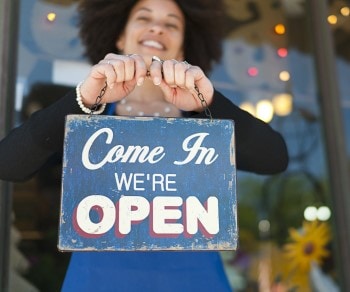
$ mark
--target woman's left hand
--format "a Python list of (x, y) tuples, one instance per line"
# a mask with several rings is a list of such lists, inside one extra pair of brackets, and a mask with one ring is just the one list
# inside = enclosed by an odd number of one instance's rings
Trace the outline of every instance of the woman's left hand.
[(160, 86), (164, 94), (166, 101), (175, 105), (179, 109), (185, 111), (197, 111), (199, 112), (204, 110), (202, 103), (198, 96), (198, 93), (194, 86), (196, 86), (208, 105), (212, 102), (214, 90), (212, 83), (198, 66), (193, 66), (185, 62), (179, 62), (175, 60), (167, 60), (165, 61), (153, 61), (150, 67), (150, 76), (152, 79), (154, 84)]

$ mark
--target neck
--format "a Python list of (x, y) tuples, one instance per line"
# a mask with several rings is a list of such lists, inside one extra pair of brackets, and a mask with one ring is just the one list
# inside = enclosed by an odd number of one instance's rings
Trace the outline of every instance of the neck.
[(163, 93), (158, 85), (156, 87), (150, 79), (146, 79), (142, 86), (137, 86), (127, 97), (120, 101), (118, 106), (116, 108), (116, 114), (124, 116), (143, 116), (166, 117), (177, 117), (181, 116), (181, 111), (171, 104), (165, 101)]
[(146, 78), (142, 86), (136, 86), (135, 89), (125, 98), (129, 101), (133, 101), (142, 102), (148, 103), (156, 101), (164, 101), (164, 96), (159, 86), (154, 85), (151, 79)]

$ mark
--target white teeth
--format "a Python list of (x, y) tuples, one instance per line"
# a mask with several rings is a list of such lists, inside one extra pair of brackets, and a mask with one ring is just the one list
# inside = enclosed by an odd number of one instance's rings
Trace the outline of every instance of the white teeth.
[(153, 40), (145, 40), (147, 41), (143, 41), (143, 45), (150, 46), (148, 47), (153, 47), (159, 49), (164, 49), (164, 46), (158, 42)]

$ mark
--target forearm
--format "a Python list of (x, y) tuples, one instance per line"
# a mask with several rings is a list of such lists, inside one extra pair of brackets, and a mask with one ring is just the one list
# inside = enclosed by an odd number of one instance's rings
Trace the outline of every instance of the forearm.
[(69, 114), (80, 114), (82, 113), (75, 100), (75, 93), (74, 90), (50, 106), (33, 114), (26, 122), (17, 128), (13, 129), (0, 143), (0, 180), (21, 181), (28, 178), (39, 170), (54, 153), (61, 152), (63, 147), (64, 131), (65, 116)]

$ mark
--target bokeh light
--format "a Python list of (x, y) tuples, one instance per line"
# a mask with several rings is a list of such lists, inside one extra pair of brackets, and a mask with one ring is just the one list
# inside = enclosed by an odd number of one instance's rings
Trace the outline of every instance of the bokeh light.
[(279, 48), (277, 51), (278, 56), (282, 58), (284, 58), (288, 56), (288, 50), (285, 48)]
[(51, 22), (55, 21), (56, 17), (56, 13), (52, 12), (51, 12), (47, 14), (47, 20)]
[(267, 123), (271, 121), (273, 117), (274, 111), (273, 106), (271, 101), (269, 100), (264, 99), (259, 101), (256, 106), (256, 117), (262, 120)]
[(282, 24), (277, 24), (276, 26), (275, 24), (274, 30), (276, 34), (281, 35), (285, 34), (286, 30), (285, 26)]
[(329, 23), (333, 25), (337, 23), (338, 19), (336, 15), (329, 15), (327, 19)]

